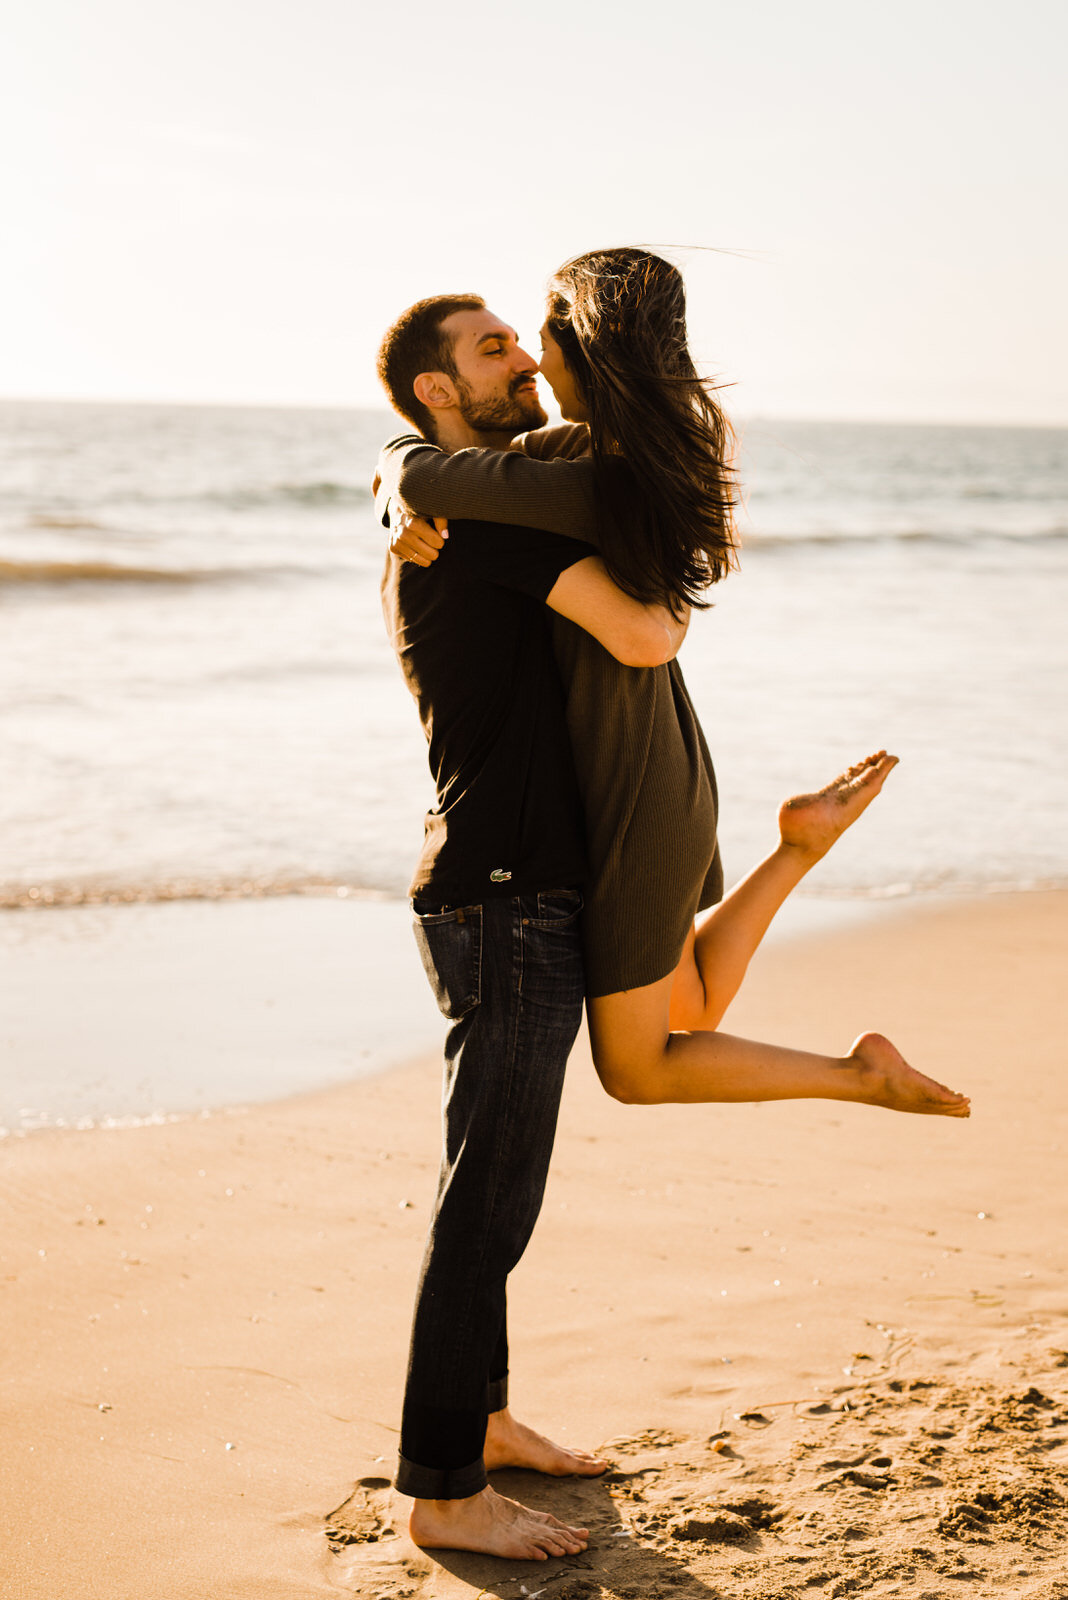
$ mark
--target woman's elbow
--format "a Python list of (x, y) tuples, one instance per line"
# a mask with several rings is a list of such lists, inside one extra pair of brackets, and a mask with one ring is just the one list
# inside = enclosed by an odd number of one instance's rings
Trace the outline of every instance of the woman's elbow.
[(674, 659), (678, 646), (666, 627), (657, 623), (644, 623), (629, 630), (625, 639), (620, 642), (620, 648), (613, 652), (623, 664), (631, 667), (646, 668), (658, 667)]

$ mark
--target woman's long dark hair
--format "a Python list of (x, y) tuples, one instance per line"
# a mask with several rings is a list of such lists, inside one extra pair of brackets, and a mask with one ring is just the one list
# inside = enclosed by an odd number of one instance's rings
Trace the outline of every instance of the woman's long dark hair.
[(547, 321), (588, 410), (604, 561), (616, 584), (643, 602), (704, 606), (703, 591), (734, 567), (732, 431), (707, 382), (699, 378), (687, 349), (684, 289), (680, 271), (660, 257), (636, 247), (591, 251), (569, 261), (550, 279)]

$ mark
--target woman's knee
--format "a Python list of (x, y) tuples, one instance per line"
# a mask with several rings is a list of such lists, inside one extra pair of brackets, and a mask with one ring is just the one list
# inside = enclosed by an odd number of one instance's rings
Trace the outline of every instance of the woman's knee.
[(654, 1064), (640, 1060), (637, 1056), (611, 1051), (594, 1051), (594, 1065), (603, 1088), (610, 1097), (623, 1104), (648, 1104), (657, 1102)]
[(589, 1030), (594, 1062), (602, 1085), (611, 1097), (625, 1104), (650, 1104), (663, 1102), (669, 1033), (669, 1004), (672, 979), (668, 977), (644, 988), (604, 997), (594, 997), (588, 1004)]

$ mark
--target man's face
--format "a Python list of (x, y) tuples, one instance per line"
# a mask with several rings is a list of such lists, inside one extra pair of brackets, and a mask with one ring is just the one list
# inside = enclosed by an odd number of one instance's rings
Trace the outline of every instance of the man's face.
[(511, 435), (543, 425), (548, 417), (540, 401), (536, 385), (537, 361), (519, 346), (516, 332), (487, 309), (455, 312), (442, 325), (442, 333), (452, 341), (460, 413), (469, 427), (480, 432), (499, 432)]

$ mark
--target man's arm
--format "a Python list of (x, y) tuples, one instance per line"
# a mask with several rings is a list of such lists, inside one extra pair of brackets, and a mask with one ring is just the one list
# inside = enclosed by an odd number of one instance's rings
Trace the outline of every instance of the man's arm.
[(689, 608), (680, 620), (665, 606), (644, 604), (619, 589), (609, 576), (600, 557), (590, 556), (576, 562), (561, 573), (546, 600), (550, 608), (583, 628), (624, 665), (635, 667), (655, 667), (674, 659), (686, 635), (689, 623)]

